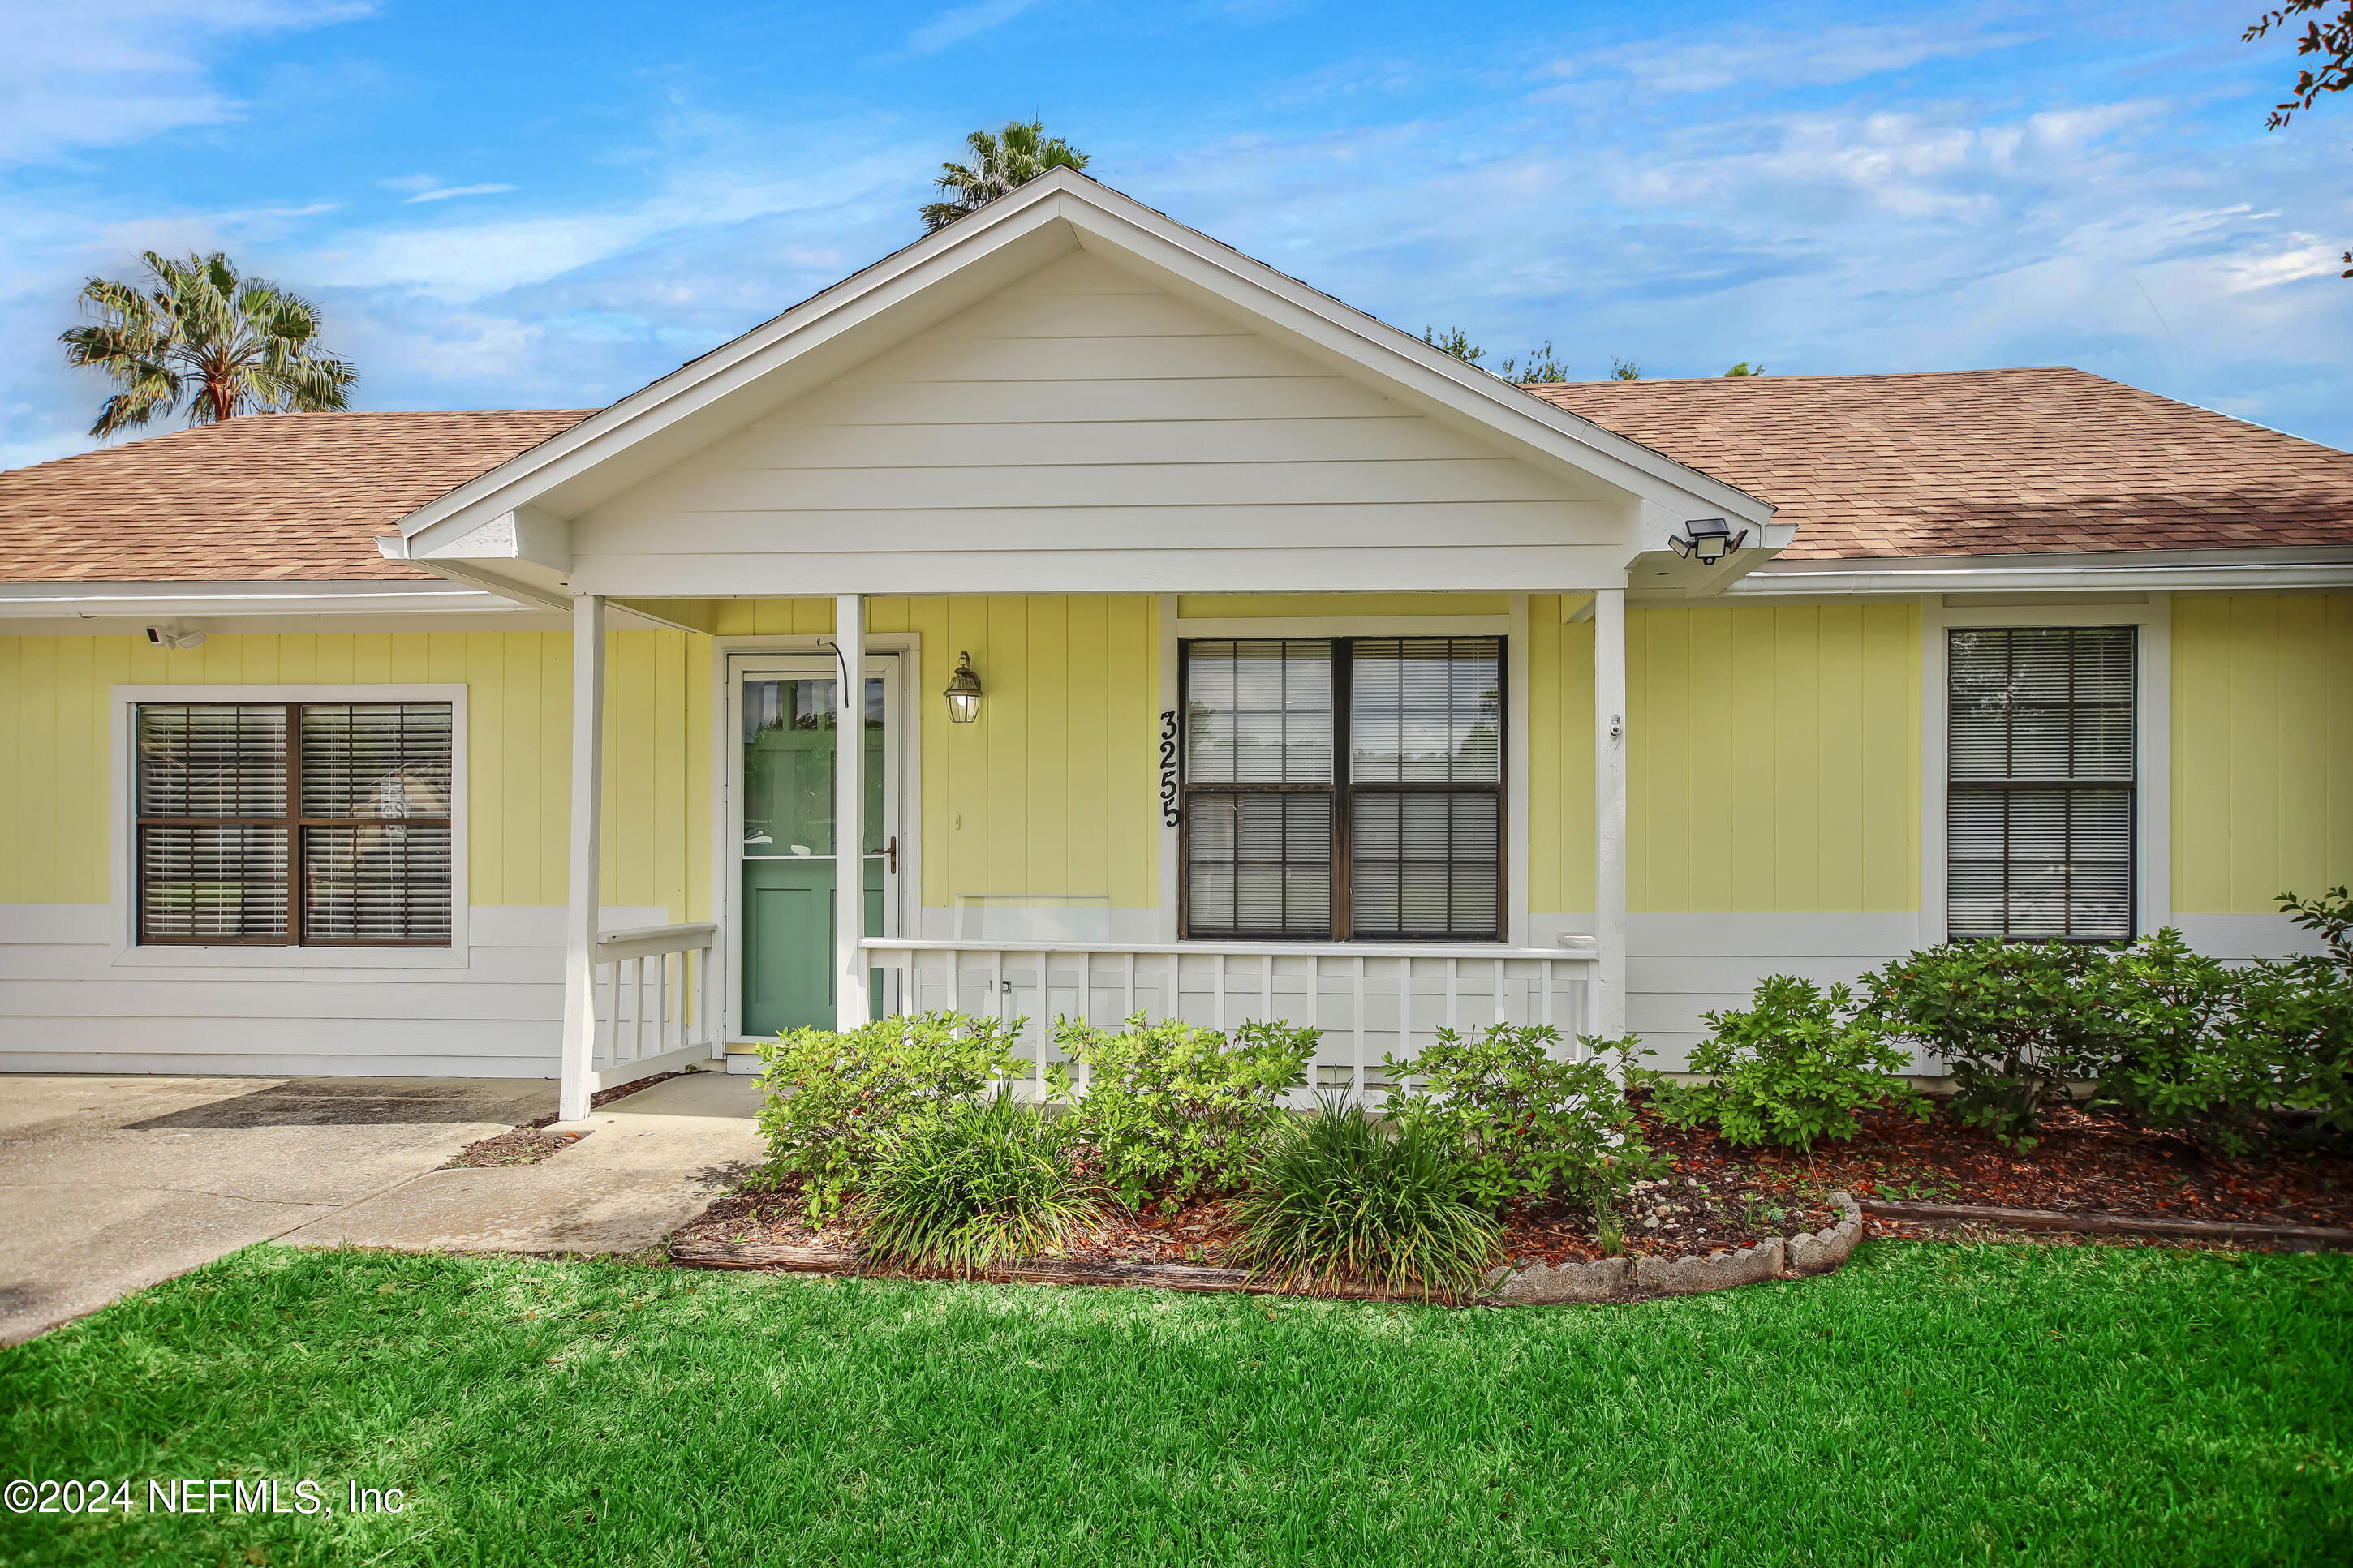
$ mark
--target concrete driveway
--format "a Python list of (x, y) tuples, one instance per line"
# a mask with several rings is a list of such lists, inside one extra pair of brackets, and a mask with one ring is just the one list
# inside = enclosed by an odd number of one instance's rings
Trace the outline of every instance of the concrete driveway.
[(550, 1079), (269, 1079), (0, 1075), (0, 1344), (14, 1343), (248, 1244), (290, 1233), (432, 1171), (470, 1142), (554, 1111), (557, 1089)]

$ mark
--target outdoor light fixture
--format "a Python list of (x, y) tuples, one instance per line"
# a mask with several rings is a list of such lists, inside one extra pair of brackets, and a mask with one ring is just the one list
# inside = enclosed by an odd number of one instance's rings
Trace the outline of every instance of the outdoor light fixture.
[(976, 721), (983, 693), (981, 684), (971, 666), (968, 652), (960, 652), (959, 662), (944, 692), (952, 722), (968, 724)]
[(1695, 558), (1705, 564), (1713, 565), (1745, 544), (1747, 531), (1744, 529), (1737, 534), (1730, 533), (1725, 518), (1692, 520), (1684, 524), (1683, 531), (1670, 537), (1669, 542), (1678, 555), (1687, 559)]

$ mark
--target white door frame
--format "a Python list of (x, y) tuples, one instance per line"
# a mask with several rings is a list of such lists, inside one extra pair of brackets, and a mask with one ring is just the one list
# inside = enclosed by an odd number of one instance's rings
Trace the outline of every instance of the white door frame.
[[(723, 1039), (731, 1045), (752, 1042), (741, 1029), (742, 921), (741, 688), (744, 674), (768, 663), (812, 661), (808, 674), (839, 673), (829, 635), (715, 637), (712, 757), (713, 914), (719, 932), (719, 1016)], [(885, 869), (883, 915), (885, 935), (902, 935), (913, 923), (913, 908), (921, 899), (920, 810), (920, 710), (916, 694), (922, 684), (920, 639), (915, 634), (878, 634), (865, 638), (869, 676), (885, 681), (885, 836), (899, 837), (898, 870)]]

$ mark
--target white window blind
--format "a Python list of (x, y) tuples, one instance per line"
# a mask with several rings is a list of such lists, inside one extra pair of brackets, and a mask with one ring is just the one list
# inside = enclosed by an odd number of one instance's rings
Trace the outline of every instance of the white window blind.
[(2097, 626), (1956, 629), (1948, 633), (1947, 926), (1952, 938), (2128, 940), (2133, 934), (2136, 765), (2137, 627)]
[(135, 711), (139, 940), (153, 944), (447, 946), (451, 937), (452, 706), (448, 703), (141, 704)]

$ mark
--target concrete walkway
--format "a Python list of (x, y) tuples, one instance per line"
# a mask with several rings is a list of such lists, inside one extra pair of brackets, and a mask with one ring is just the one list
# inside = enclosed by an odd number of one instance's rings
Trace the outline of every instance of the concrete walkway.
[(0, 1343), (14, 1343), (253, 1242), (282, 1235), (434, 1169), (471, 1142), (554, 1110), (556, 1086), (547, 1080), (0, 1075)]
[(759, 1158), (752, 1080), (711, 1071), (669, 1080), (563, 1127), (591, 1135), (535, 1166), (438, 1170), (468, 1144), (553, 1111), (556, 1087), (547, 1080), (0, 1076), (0, 1344), (15, 1343), (253, 1242), (279, 1237), (302, 1245), (533, 1252), (633, 1252), (657, 1243)]
[(356, 1246), (394, 1249), (543, 1253), (631, 1253), (657, 1245), (754, 1167), (763, 1150), (754, 1121), (758, 1093), (752, 1079), (710, 1071), (675, 1079), (614, 1102), (584, 1121), (555, 1123), (553, 1130), (587, 1132), (588, 1136), (543, 1163), (528, 1166), (434, 1171), (290, 1232), (282, 1240), (309, 1247)]

